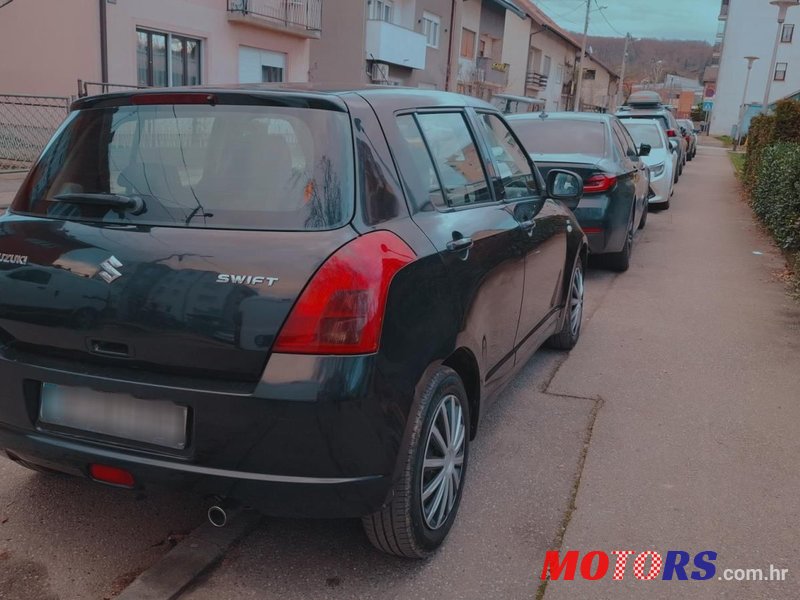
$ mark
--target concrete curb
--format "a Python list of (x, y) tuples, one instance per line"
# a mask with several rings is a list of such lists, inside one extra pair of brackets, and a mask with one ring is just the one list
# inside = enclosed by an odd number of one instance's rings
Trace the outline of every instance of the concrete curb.
[(206, 522), (196, 529), (179, 543), (154, 565), (140, 575), (118, 596), (116, 600), (172, 600), (176, 598), (201, 575), (216, 564), (230, 547), (253, 529), (260, 519), (260, 515), (254, 511), (243, 511), (235, 516), (225, 528), (217, 528)]

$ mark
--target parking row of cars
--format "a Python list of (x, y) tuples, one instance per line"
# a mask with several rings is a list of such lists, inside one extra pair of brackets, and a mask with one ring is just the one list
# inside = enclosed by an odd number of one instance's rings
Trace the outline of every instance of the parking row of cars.
[(672, 186), (659, 188), (692, 152), (685, 147), (670, 151), (669, 131), (650, 115), (626, 129), (630, 115), (544, 114), (506, 120), (497, 109), (477, 99), (425, 90), (283, 88), (275, 87), (142, 90), (80, 99), (27, 177), (8, 213), (0, 217), (0, 434), (0, 450), (24, 467), (82, 476), (104, 484), (139, 490), (160, 485), (176, 486), (207, 497), (217, 525), (230, 504), (239, 501), (276, 516), (361, 517), (368, 538), (383, 551), (405, 557), (426, 557), (442, 543), (455, 520), (468, 472), (470, 444), (493, 400), (542, 344), (569, 351), (580, 338), (588, 254), (604, 254), (616, 270), (628, 268), (635, 229), (646, 224), (649, 202), (668, 204)]
[(669, 210), (672, 195), (686, 163), (696, 156), (696, 132), (691, 121), (678, 121), (670, 108), (662, 104), (656, 92), (639, 92), (631, 95), (627, 103), (614, 115), (591, 113), (531, 113), (512, 115), (509, 119), (539, 168), (545, 174), (553, 167), (572, 170), (584, 179), (583, 198), (571, 207), (587, 236), (591, 253), (602, 257), (608, 267), (622, 272), (629, 268), (635, 231), (645, 227), (649, 210)]

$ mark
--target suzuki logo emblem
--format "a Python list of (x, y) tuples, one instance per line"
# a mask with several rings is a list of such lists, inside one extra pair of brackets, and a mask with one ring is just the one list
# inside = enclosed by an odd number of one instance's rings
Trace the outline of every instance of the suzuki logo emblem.
[(121, 262), (113, 255), (100, 264), (101, 269), (99, 272), (99, 276), (109, 284), (122, 276), (118, 269), (123, 266)]

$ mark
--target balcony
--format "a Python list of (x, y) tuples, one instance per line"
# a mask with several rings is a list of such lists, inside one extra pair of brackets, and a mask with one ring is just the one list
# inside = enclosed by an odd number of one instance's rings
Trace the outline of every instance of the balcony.
[(540, 89), (546, 89), (548, 81), (548, 76), (538, 73), (532, 71), (527, 73), (526, 80), (526, 87), (531, 88)]
[(228, 20), (232, 22), (246, 23), (251, 25), (285, 33), (288, 33), (310, 38), (319, 38), (321, 33), (321, 20), (322, 0), (227, 0)]
[(367, 20), (365, 50), (367, 59), (388, 63), (414, 69), (424, 69), (426, 64), (427, 41), (426, 36), (409, 29), (381, 20)]
[(477, 79), (484, 84), (505, 88), (508, 84), (508, 78), (509, 64), (497, 62), (489, 57), (478, 57), (477, 62)]

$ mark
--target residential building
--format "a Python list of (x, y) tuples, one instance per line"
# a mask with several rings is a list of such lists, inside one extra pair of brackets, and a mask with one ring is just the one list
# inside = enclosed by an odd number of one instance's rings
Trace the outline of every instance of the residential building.
[(739, 117), (747, 70), (746, 56), (759, 56), (752, 67), (745, 105), (762, 104), (768, 79), (772, 80), (770, 103), (788, 95), (800, 88), (800, 30), (795, 36), (795, 29), (800, 20), (800, 8), (790, 8), (785, 22), (781, 26), (777, 60), (774, 71), (769, 68), (778, 29), (778, 8), (770, 4), (770, 0), (722, 0), (719, 19), (721, 23), (715, 53), (719, 55), (719, 68), (711, 118), (710, 133), (717, 135), (731, 135)]
[(381, 84), (446, 89), (451, 56), (456, 57), (451, 23), (457, 22), (461, 1), (445, 0), (334, 0), (322, 14), (322, 29), (329, 33), (311, 42), (309, 77), (314, 82), (346, 82), (350, 84)]
[[(39, 95), (69, 96), (78, 93), (77, 82), (110, 82), (119, 86), (164, 86), (281, 81), (308, 81), (310, 40), (321, 36), (322, 0), (68, 0), (40, 0), (36, 2), (12, 2), (0, 10), (0, 92)], [(90, 83), (81, 92), (98, 92), (105, 88)]]
[[(517, 0), (529, 16), (531, 25), (525, 76), (524, 95), (545, 100), (545, 106), (547, 111), (571, 110), (574, 105), (575, 84), (581, 48), (580, 42), (571, 34), (559, 26), (540, 8), (530, 0)], [(614, 71), (587, 52), (583, 63), (584, 77), (581, 102), (582, 109), (602, 112), (616, 110), (615, 100), (620, 79)]]

